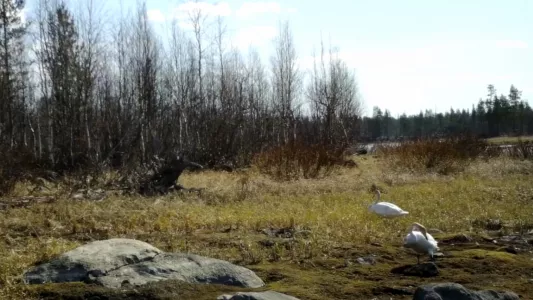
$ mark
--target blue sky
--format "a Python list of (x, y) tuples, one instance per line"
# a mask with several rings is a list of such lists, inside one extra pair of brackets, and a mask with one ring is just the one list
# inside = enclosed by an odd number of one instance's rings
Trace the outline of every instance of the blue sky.
[[(412, 114), (424, 109), (430, 109), (442, 112), (454, 108), (469, 108), (486, 94), (487, 84), (494, 84), (499, 93), (507, 94), (511, 83), (524, 92), (522, 97), (533, 102), (533, 3), (529, 0), (362, 0), (344, 0), (314, 1), (310, 0), (254, 1), (231, 0), (198, 2), (209, 14), (223, 16), (229, 30), (231, 42), (245, 52), (250, 44), (258, 48), (265, 64), (269, 62), (272, 46), (271, 39), (275, 36), (279, 20), (289, 20), (293, 33), (302, 70), (311, 66), (313, 47), (319, 47), (321, 37), (340, 49), (340, 56), (355, 70), (364, 106), (367, 113), (371, 113), (373, 105), (389, 109), (393, 115), (404, 113)], [(192, 4), (184, 1), (147, 0), (147, 7), (150, 18), (156, 30), (164, 35), (164, 26), (175, 18), (186, 28), (186, 20), (180, 20), (180, 13), (190, 8)], [(110, 0), (104, 5), (111, 15), (119, 14), (120, 0)], [(124, 7), (135, 7), (136, 0), (122, 0)]]

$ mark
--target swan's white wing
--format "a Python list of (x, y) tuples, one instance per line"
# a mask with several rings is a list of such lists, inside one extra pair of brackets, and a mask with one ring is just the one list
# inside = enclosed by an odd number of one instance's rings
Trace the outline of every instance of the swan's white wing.
[(438, 248), (436, 242), (431, 236), (432, 242), (431, 242), (429, 236), (428, 239), (419, 231), (412, 231), (404, 238), (404, 247), (409, 248), (419, 253), (428, 253), (433, 254)]
[(428, 242), (432, 244), (434, 247), (438, 249), (438, 243), (431, 234), (427, 233), (426, 234)]
[(381, 204), (379, 205), (390, 207), (392, 209), (399, 211), (404, 211), (404, 210), (400, 208), (400, 207), (395, 204), (388, 202), (380, 202), (377, 204)]
[(426, 234), (428, 241), (432, 242), (436, 242), (436, 241), (433, 236), (429, 233), (426, 233)]
[(404, 239), (404, 244), (407, 245), (413, 245), (418, 243), (420, 238), (420, 237), (424, 238), (422, 234), (416, 231), (411, 231), (413, 232), (409, 232)]
[(373, 205), (373, 209), (376, 213), (386, 215), (395, 215), (408, 213), (396, 205), (388, 202), (380, 202)]

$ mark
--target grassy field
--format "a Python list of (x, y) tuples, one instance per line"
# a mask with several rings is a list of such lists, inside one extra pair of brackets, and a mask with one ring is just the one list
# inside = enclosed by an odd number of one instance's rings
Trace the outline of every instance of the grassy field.
[(502, 137), (496, 137), (487, 139), (487, 143), (488, 142), (492, 144), (515, 144), (519, 142), (520, 141), (526, 142), (527, 141), (533, 141), (533, 136), (528, 136), (512, 137), (504, 136)]
[[(387, 160), (368, 156), (355, 157), (358, 168), (339, 168), (326, 178), (277, 182), (252, 169), (231, 173), (209, 171), (183, 174), (179, 181), (186, 187), (207, 188), (202, 194), (171, 195), (163, 197), (143, 198), (112, 196), (101, 202), (77, 201), (64, 198), (53, 204), (42, 204), (0, 212), (0, 299), (32, 299), (45, 298), (82, 299), (80, 295), (106, 295), (116, 300), (127, 294), (76, 284), (64, 284), (27, 287), (21, 281), (21, 275), (28, 267), (93, 240), (121, 237), (143, 240), (165, 251), (188, 252), (227, 260), (253, 269), (267, 284), (267, 288), (305, 299), (412, 299), (410, 295), (388, 295), (397, 288), (412, 290), (421, 283), (453, 281), (471, 288), (489, 288), (515, 291), (526, 298), (533, 299), (533, 291), (528, 283), (533, 265), (533, 255), (526, 251), (513, 254), (505, 251), (506, 244), (491, 242), (484, 224), (491, 220), (500, 220), (504, 226), (498, 233), (523, 232), (533, 228), (533, 162), (500, 158), (474, 161), (461, 171), (451, 175), (440, 175), (429, 172), (391, 171)], [(412, 221), (443, 232), (434, 234), (445, 256), (436, 260), (441, 272), (438, 277), (423, 279), (392, 274), (392, 268), (416, 262), (416, 256), (401, 247), (402, 241)], [(150, 285), (135, 292), (138, 299), (216, 299), (216, 295), (236, 289), (216, 286), (202, 287), (191, 285), (162, 283)], [(382, 188), (382, 200), (392, 200), (410, 213), (407, 217), (395, 220), (385, 220), (367, 212), (367, 206), (375, 199), (370, 190), (372, 183)], [(268, 228), (297, 228), (306, 233), (287, 239), (267, 236), (260, 231)], [(356, 258), (376, 255), (376, 265), (360, 265)], [(475, 239), (468, 243), (454, 242), (453, 236), (463, 233)], [(25, 194), (28, 185), (20, 184), (14, 194)]]

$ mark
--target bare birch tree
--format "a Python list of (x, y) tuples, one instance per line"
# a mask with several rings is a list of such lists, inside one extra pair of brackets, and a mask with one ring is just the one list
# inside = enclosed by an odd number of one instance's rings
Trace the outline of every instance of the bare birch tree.
[(351, 72), (344, 61), (338, 57), (338, 53), (330, 47), (329, 53), (325, 53), (324, 45), (322, 41), (320, 55), (319, 59), (315, 55), (313, 71), (310, 82), (307, 88), (307, 96), (312, 105), (313, 112), (321, 124), (322, 143), (330, 145), (342, 142), (346, 143), (350, 142), (349, 127), (354, 126), (361, 114), (361, 109), (356, 81), (353, 72)]
[(301, 89), (302, 77), (297, 65), (297, 56), (292, 33), (288, 21), (280, 24), (279, 30), (279, 34), (274, 41), (275, 45), (275, 52), (271, 59), (272, 77), (273, 99), (280, 121), (280, 126), (281, 142), (286, 143), (292, 140), (296, 139), (295, 117), (295, 110), (298, 104), (297, 102)]

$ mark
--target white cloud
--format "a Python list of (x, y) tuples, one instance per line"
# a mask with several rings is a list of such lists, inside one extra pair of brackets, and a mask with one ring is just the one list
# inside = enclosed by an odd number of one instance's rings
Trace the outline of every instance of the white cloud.
[[(416, 113), (421, 109), (434, 109), (434, 103), (449, 103), (444, 99), (434, 94), (442, 94), (452, 86), (483, 86), (485, 81), (489, 82), (483, 74), (474, 72), (467, 66), (460, 69), (454, 68), (454, 61), (461, 57), (460, 51), (453, 51), (457, 45), (447, 48), (432, 45), (421, 47), (400, 47), (385, 49), (381, 47), (363, 48), (351, 51), (340, 51), (337, 56), (344, 61), (351, 70), (355, 71), (361, 94), (369, 105), (367, 110), (371, 114), (374, 105), (389, 109), (395, 113), (406, 111), (410, 113)], [(299, 61), (301, 67), (308, 70), (312, 68), (314, 58), (310, 56), (304, 56)], [(325, 61), (329, 60), (330, 55), (326, 54)], [(405, 101), (395, 101), (398, 99), (405, 99)], [(320, 55), (319, 48), (316, 55)]]
[[(352, 51), (344, 51), (340, 50), (338, 53), (334, 53), (333, 56), (343, 60), (351, 68), (370, 70), (374, 72), (390, 72), (390, 70), (396, 70), (404, 74), (417, 73), (423, 71), (447, 68), (449, 61), (449, 57), (443, 56), (441, 51), (435, 48), (428, 48), (424, 47), (414, 48), (393, 48), (389, 49), (375, 48), (369, 48)], [(299, 62), (303, 69), (313, 69), (314, 56), (309, 55), (301, 57)], [(327, 45), (324, 59), (326, 63), (330, 61)], [(320, 50), (317, 46), (316, 51), (317, 63), (320, 63)]]
[(159, 10), (157, 9), (147, 10), (148, 19), (151, 21), (156, 22), (164, 22), (166, 18), (165, 19), (165, 15)]
[(296, 13), (297, 11), (297, 9), (293, 7), (289, 7), (291, 8), (287, 8), (287, 12), (290, 13)]
[[(418, 41), (400, 41), (394, 45), (378, 42), (371, 46), (343, 50), (341, 45), (340, 57), (355, 71), (361, 94), (367, 104), (367, 112), (372, 113), (372, 106), (377, 105), (389, 109), (394, 113), (417, 113), (422, 109), (435, 109), (440, 112), (454, 108), (467, 108), (483, 95), (487, 83), (493, 83), (497, 86), (508, 86), (512, 83), (516, 84), (526, 76), (509, 70), (507, 64), (516, 65), (517, 61), (513, 54), (522, 55), (523, 49), (528, 49), (529, 45), (525, 42), (518, 39), (494, 39), (487, 39)], [(298, 62), (303, 70), (313, 68), (313, 57), (302, 55)], [(488, 57), (493, 57), (494, 62), (489, 67), (486, 63)], [(315, 51), (320, 55), (318, 44)], [(326, 55), (326, 61), (330, 58)], [(525, 73), (526, 68), (522, 67)]]
[(216, 4), (212, 4), (207, 2), (193, 2), (191, 1), (186, 3), (178, 5), (174, 10), (174, 17), (178, 19), (187, 19), (191, 13), (194, 13), (199, 11), (206, 15), (213, 16), (227, 16), (231, 15), (232, 11), (230, 5), (226, 2), (220, 2)]
[(184, 30), (193, 30), (194, 28), (193, 23), (187, 20), (179, 20), (177, 23), (178, 27)]
[(508, 49), (524, 49), (528, 48), (528, 44), (524, 41), (520, 40), (508, 39), (495, 40), (489, 39), (480, 39), (476, 40), (455, 40), (441, 41), (438, 43), (433, 44), (428, 47), (433, 48), (437, 48), (441, 50), (445, 49), (450, 50), (457, 50), (462, 51), (466, 49), (471, 50), (481, 50), (489, 48)]
[(230, 16), (232, 12), (230, 5), (226, 2), (220, 2), (216, 4), (212, 4), (207, 2), (195, 2), (189, 1), (189, 2), (181, 4), (176, 7), (171, 14), (171, 19), (178, 19), (177, 23), (180, 28), (187, 30), (193, 30), (193, 24), (189, 18), (192, 17), (198, 12), (202, 13), (202, 17), (209, 16), (209, 17), (218, 16)]
[(239, 17), (245, 17), (249, 16), (253, 14), (264, 13), (280, 13), (281, 9), (280, 4), (276, 2), (246, 2), (241, 5), (241, 7), (237, 10), (236, 15)]
[(526, 42), (519, 40), (498, 40), (494, 42), (494, 43), (497, 48), (514, 49), (524, 49), (528, 48), (528, 44)]
[(264, 44), (270, 42), (273, 37), (277, 34), (276, 28), (271, 26), (255, 26), (253, 27), (249, 27), (241, 30), (237, 33), (235, 37), (235, 41), (238, 47), (242, 49), (247, 49), (250, 45), (259, 46)]

